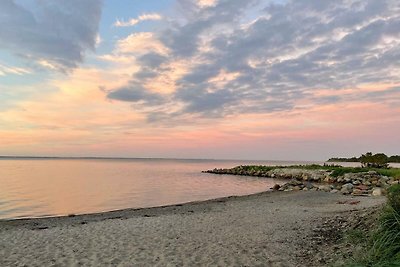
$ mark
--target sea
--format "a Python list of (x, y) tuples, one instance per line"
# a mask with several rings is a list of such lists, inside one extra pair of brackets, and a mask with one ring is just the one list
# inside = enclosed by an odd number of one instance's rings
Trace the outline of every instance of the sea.
[(208, 174), (201, 171), (216, 168), (228, 168), (240, 165), (254, 164), (261, 165), (291, 165), (315, 163), (320, 164), (324, 162), (265, 161), (204, 160), (160, 159), (105, 159), (21, 158), (1, 158), (0, 163), (0, 219), (10, 219), (31, 218), (93, 213), (130, 208), (139, 208), (160, 206), (232, 196), (248, 195), (268, 190), (276, 183), (283, 182), (268, 178)]

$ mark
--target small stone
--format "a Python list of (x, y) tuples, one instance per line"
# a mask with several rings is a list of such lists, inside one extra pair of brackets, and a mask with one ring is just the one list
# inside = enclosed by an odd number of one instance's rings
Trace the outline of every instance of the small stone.
[(331, 193), (336, 193), (340, 191), (336, 189), (335, 189), (334, 189), (329, 192)]
[(372, 192), (372, 196), (382, 196), (382, 189), (380, 188), (374, 188)]

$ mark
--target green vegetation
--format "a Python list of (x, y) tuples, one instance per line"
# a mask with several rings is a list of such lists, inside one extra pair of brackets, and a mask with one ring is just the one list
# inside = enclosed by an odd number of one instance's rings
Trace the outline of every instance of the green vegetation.
[(360, 158), (356, 157), (347, 158), (343, 157), (333, 157), (328, 160), (328, 162), (360, 162)]
[(400, 155), (396, 155), (394, 156), (390, 156), (389, 158), (389, 162), (396, 163), (400, 163)]
[(389, 163), (400, 163), (400, 155), (394, 155), (389, 157), (383, 153), (371, 154), (373, 153), (369, 152), (359, 157), (344, 158), (338, 157), (331, 158), (327, 161), (330, 162), (360, 162), (367, 167), (375, 167), (379, 168), (386, 167), (388, 162)]
[(383, 153), (373, 154), (371, 152), (367, 152), (369, 153), (364, 154), (360, 157), (360, 161), (363, 167), (385, 168), (389, 167), (388, 166), (388, 162), (389, 158), (384, 154)]
[(377, 229), (366, 234), (367, 239), (363, 238), (362, 234), (356, 232), (348, 234), (350, 242), (353, 238), (354, 243), (366, 242), (366, 247), (364, 252), (352, 263), (345, 266), (369, 266), (373, 267), (394, 266), (400, 266), (400, 185), (395, 185), (389, 188), (387, 199), (388, 197), (387, 205), (383, 211), (382, 216), (381, 214)]
[(400, 180), (400, 168), (390, 168), (386, 169), (373, 169), (376, 171), (380, 174), (386, 176), (393, 177)]

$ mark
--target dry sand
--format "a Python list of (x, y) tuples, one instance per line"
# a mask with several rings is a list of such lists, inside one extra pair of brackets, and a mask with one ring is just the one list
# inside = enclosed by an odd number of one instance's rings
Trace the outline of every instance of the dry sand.
[[(332, 218), (336, 215), (379, 206), (386, 200), (382, 197), (352, 197), (322, 192), (267, 192), (255, 195), (240, 197), (232, 197), (209, 201), (149, 209), (127, 210), (80, 216), (8, 221), (0, 221), (0, 266), (221, 266), (304, 266), (296, 256), (309, 242), (315, 225), (328, 218)], [(339, 204), (351, 199), (361, 201), (357, 205)]]

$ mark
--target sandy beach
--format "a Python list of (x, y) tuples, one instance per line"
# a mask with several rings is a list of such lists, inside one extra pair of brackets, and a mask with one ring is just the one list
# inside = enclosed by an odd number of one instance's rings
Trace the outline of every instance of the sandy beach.
[(325, 220), (340, 215), (352, 216), (352, 213), (380, 206), (385, 201), (385, 197), (353, 197), (321, 192), (267, 192), (254, 195), (238, 197), (231, 197), (187, 204), (136, 210), (132, 209), (95, 214), (64, 217), (6, 221), (0, 221), (0, 266), (303, 266), (300, 255), (310, 244), (314, 229)]

